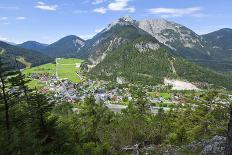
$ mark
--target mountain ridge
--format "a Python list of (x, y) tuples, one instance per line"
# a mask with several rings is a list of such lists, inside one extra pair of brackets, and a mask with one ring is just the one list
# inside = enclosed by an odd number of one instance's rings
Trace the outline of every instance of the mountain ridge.
[(37, 51), (40, 51), (44, 49), (49, 45), (47, 44), (40, 43), (36, 41), (27, 41), (23, 43), (16, 45), (22, 48), (29, 49)]
[[(24, 61), (31, 64), (31, 66), (36, 66), (50, 62), (54, 61), (49, 57), (48, 56), (41, 53), (37, 51), (27, 49), (12, 45), (5, 42), (0, 41), (0, 48), (2, 49), (2, 53), (1, 54), (4, 58), (4, 59), (12, 68), (16, 68), (15, 59), (20, 58), (20, 59), (24, 59)], [(26, 65), (20, 62), (19, 61), (20, 68), (24, 68), (27, 67)]]
[(76, 53), (80, 50), (79, 49), (85, 45), (85, 40), (77, 36), (73, 35), (68, 35), (49, 45), (44, 49), (41, 52), (50, 56), (54, 58), (57, 57), (75, 57)]

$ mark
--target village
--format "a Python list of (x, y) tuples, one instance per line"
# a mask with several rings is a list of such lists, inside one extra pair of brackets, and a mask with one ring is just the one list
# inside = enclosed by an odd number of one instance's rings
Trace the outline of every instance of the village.
[[(88, 97), (93, 95), (97, 103), (104, 103), (111, 111), (116, 112), (121, 112), (122, 109), (126, 109), (131, 101), (136, 101), (138, 96), (136, 90), (142, 89), (143, 92), (146, 92), (143, 98), (146, 103), (146, 109), (152, 113), (157, 113), (159, 109), (164, 109), (162, 110), (167, 111), (180, 105), (184, 106), (182, 101), (184, 100), (182, 93), (167, 93), (163, 91), (160, 93), (159, 89), (170, 89), (168, 88), (161, 88), (165, 86), (150, 86), (142, 87), (137, 85), (131, 84), (124, 84), (119, 81), (117, 83), (113, 83), (108, 81), (100, 80), (96, 81), (94, 80), (88, 79), (76, 84), (72, 82), (66, 78), (60, 79), (55, 75), (32, 73), (30, 76), (31, 79), (39, 81), (42, 86), (40, 90), (43, 93), (49, 93), (53, 94), (55, 99), (61, 101), (69, 103), (75, 103), (79, 102), (80, 103), (84, 101)], [(195, 99), (199, 98), (196, 95)]]

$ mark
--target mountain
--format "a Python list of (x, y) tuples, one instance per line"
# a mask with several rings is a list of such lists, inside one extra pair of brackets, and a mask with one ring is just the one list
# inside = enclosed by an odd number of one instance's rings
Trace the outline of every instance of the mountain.
[(99, 63), (104, 59), (108, 52), (118, 48), (121, 44), (126, 44), (132, 40), (140, 35), (147, 34), (146, 32), (133, 25), (131, 22), (133, 21), (132, 19), (127, 17), (124, 17), (119, 19), (111, 24), (106, 28), (91, 39), (87, 41), (84, 47), (80, 49), (79, 53), (78, 51), (78, 56), (84, 58), (88, 58), (89, 62), (95, 65)]
[(21, 44), (18, 44), (19, 47), (32, 50), (39, 51), (43, 50), (44, 49), (48, 46), (47, 44), (43, 44), (35, 41), (28, 41)]
[(1, 41), (11, 45), (15, 45), (13, 46), (18, 45), (16, 43), (3, 40), (0, 40)]
[(51, 58), (39, 52), (27, 49), (22, 48), (17, 46), (11, 45), (7, 43), (0, 41), (0, 52), (1, 56), (3, 56), (5, 61), (13, 68), (17, 67), (16, 66), (15, 61), (16, 58), (19, 62), (19, 67), (22, 68), (34, 66), (40, 65), (46, 63), (51, 62), (52, 60)]
[(84, 46), (86, 41), (74, 35), (69, 35), (71, 36), (67, 36), (50, 45), (49, 45), (44, 49), (41, 52), (54, 58), (59, 57), (75, 57), (80, 48)]
[(221, 54), (224, 58), (224, 62), (225, 66), (228, 66), (227, 70), (231, 71), (232, 69), (232, 29), (226, 28), (207, 34), (203, 35), (202, 36), (207, 43), (213, 48), (218, 51), (218, 55), (220, 56)]
[(171, 48), (173, 53), (176, 55), (180, 56), (187, 59), (191, 61), (216, 70), (223, 71), (227, 70), (230, 68), (232, 70), (231, 66), (232, 62), (228, 62), (228, 58), (226, 54), (220, 50), (214, 48), (213, 49), (214, 45), (208, 43), (205, 39), (206, 37), (198, 35), (193, 31), (182, 25), (162, 19), (154, 19), (150, 20), (146, 20), (138, 21), (136, 22), (139, 28), (140, 28), (147, 32), (154, 37), (160, 42)]
[(165, 78), (180, 79), (187, 80), (193, 82), (208, 82), (208, 83), (231, 88), (231, 86), (226, 83), (232, 83), (231, 79), (224, 75), (204, 68), (194, 64), (184, 59), (180, 56), (176, 55), (172, 48), (158, 40), (147, 32), (143, 30), (138, 26), (137, 22), (129, 17), (123, 17), (114, 22), (90, 40), (87, 41), (85, 46), (78, 52), (79, 56), (87, 58), (93, 66), (89, 73), (90, 77), (116, 81), (117, 77), (123, 77), (126, 81), (147, 84), (154, 84), (163, 83)]
[(232, 53), (232, 29), (226, 28), (222, 29), (221, 29), (217, 31), (215, 31), (201, 36), (208, 42), (208, 43), (215, 46), (214, 48), (217, 48), (231, 51)]

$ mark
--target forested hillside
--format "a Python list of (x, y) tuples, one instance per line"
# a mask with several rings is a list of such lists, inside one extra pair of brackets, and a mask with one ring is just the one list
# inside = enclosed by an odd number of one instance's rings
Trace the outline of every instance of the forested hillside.
[(164, 78), (180, 79), (187, 80), (193, 82), (207, 82), (210, 84), (214, 84), (217, 86), (222, 86), (231, 89), (232, 85), (231, 86), (232, 81), (231, 77), (204, 68), (187, 61), (179, 57), (173, 56), (168, 50), (160, 48), (161, 49), (154, 50), (144, 47), (144, 51), (139, 51), (135, 46), (136, 44), (141, 42), (145, 45), (150, 42), (146, 42), (143, 37), (138, 39), (113, 51), (106, 56), (105, 59), (90, 71), (90, 76), (95, 76), (105, 79), (116, 80), (117, 77), (124, 77), (130, 82), (137, 82), (145, 84), (153, 84), (163, 83)]
[(4, 42), (0, 41), (0, 47), (3, 52), (2, 53), (3, 57), (4, 55), (4, 61), (8, 63), (8, 65), (14, 68), (16, 66), (15, 61), (15, 59), (21, 60), (17, 63), (19, 63), (19, 67), (22, 68), (28, 67), (28, 64), (30, 64), (30, 66), (35, 66), (47, 63), (53, 61), (50, 57), (36, 51), (26, 49), (22, 48), (12, 45), (8, 44)]

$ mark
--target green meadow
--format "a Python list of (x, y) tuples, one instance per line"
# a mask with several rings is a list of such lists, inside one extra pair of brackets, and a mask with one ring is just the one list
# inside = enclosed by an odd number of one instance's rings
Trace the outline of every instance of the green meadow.
[(65, 59), (63, 58), (59, 58), (61, 59), (57, 59), (57, 63), (60, 64), (70, 64), (83, 63), (84, 61), (84, 60), (72, 58)]
[(56, 64), (49, 63), (47, 64), (46, 64), (39, 66), (26, 69), (23, 71), (24, 74), (29, 75), (33, 73), (43, 74), (45, 73), (49, 73), (47, 74), (52, 75), (56, 74)]
[[(79, 59), (72, 58), (66, 59), (62, 58), (58, 60), (57, 59), (57, 64), (50, 63), (35, 67), (30, 68), (26, 68), (24, 71), (23, 69), (23, 73), (28, 76), (33, 73), (41, 74), (45, 74), (46, 73), (49, 75), (56, 75), (56, 71), (58, 76), (61, 79), (67, 79), (74, 83), (79, 83), (81, 80), (77, 73), (80, 69), (81, 68), (77, 68), (76, 65), (77, 64), (84, 62), (83, 60)], [(33, 80), (29, 82), (29, 86), (30, 88), (41, 87), (41, 85), (38, 80)]]
[(77, 72), (81, 69), (76, 66), (76, 64), (79, 64), (84, 62), (84, 61), (80, 59), (71, 58), (67, 59), (61, 58), (62, 59), (57, 59), (56, 71), (57, 71), (58, 76), (60, 79), (64, 79), (66, 78), (70, 80), (71, 82), (75, 83), (79, 83), (81, 80), (79, 76), (78, 77)]

